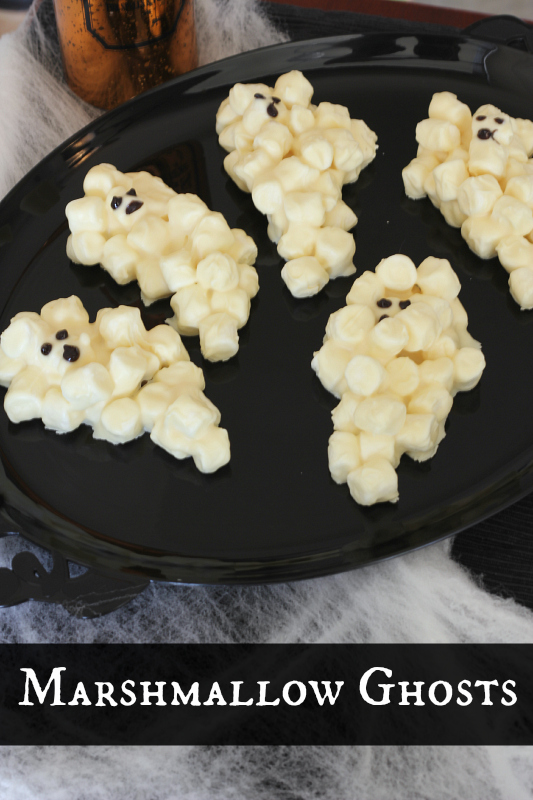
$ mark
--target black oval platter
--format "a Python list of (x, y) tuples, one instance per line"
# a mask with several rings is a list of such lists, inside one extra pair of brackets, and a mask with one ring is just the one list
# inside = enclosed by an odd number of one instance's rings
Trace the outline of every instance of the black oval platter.
[[(15, 426), (0, 412), (2, 526), (103, 573), (176, 582), (242, 584), (291, 580), (338, 572), (403, 553), (464, 529), (516, 500), (533, 488), (533, 432), (531, 358), (533, 343), (533, 312), (521, 312), (508, 294), (506, 273), (495, 260), (484, 262), (471, 253), (457, 230), (451, 229), (429, 202), (405, 199), (400, 171), (416, 153), (415, 130), (435, 91), (451, 90), (473, 109), (489, 101), (514, 116), (533, 118), (532, 57), (519, 51), (458, 36), (399, 36), (374, 34), (291, 43), (248, 53), (193, 71), (104, 115), (50, 154), (17, 185), (0, 205), (0, 249), (1, 331), (17, 311), (38, 310), (51, 299), (78, 294), (93, 317), (99, 308), (125, 303), (139, 306), (149, 327), (171, 315), (168, 300), (144, 309), (136, 283), (120, 288), (100, 267), (75, 267), (66, 257), (65, 203), (81, 195), (84, 175), (91, 166), (106, 161), (125, 171), (149, 167), (178, 191), (197, 192), (213, 209), (223, 212), (232, 227), (242, 227), (258, 242), (260, 287), (236, 357), (226, 364), (203, 364), (197, 339), (184, 339), (194, 361), (205, 369), (207, 396), (219, 407), (233, 447), (231, 463), (213, 476), (200, 475), (189, 461), (179, 462), (155, 446), (147, 435), (121, 447), (94, 440), (88, 427), (61, 436), (45, 430), (40, 420)], [(352, 117), (362, 118), (378, 134), (379, 152), (374, 162), (343, 195), (359, 216), (355, 262), (359, 274), (395, 252), (405, 253), (418, 263), (428, 255), (449, 258), (460, 278), (471, 333), (482, 342), (488, 365), (477, 389), (457, 397), (447, 425), (447, 435), (433, 460), (420, 465), (404, 457), (399, 468), (400, 502), (362, 509), (330, 478), (326, 456), (334, 399), (323, 390), (310, 367), (313, 352), (320, 347), (328, 316), (344, 304), (352, 279), (335, 280), (316, 298), (298, 302), (289, 295), (280, 277), (282, 262), (266, 234), (266, 221), (225, 174), (215, 131), (215, 112), (234, 82), (273, 81), (280, 74), (294, 68), (302, 70), (315, 86), (315, 102), (326, 100), (348, 106)]]

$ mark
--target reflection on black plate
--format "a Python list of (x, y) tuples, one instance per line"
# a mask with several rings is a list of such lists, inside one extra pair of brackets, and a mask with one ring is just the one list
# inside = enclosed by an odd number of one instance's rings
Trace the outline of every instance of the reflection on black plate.
[[(147, 435), (119, 448), (93, 440), (87, 428), (62, 436), (46, 431), (39, 421), (15, 426), (0, 412), (1, 493), (3, 524), (85, 565), (170, 581), (248, 583), (308, 577), (344, 570), (418, 547), (466, 527), (520, 497), (533, 487), (533, 433), (531, 355), (533, 347), (533, 312), (521, 313), (508, 294), (506, 275), (496, 261), (481, 262), (427, 201), (411, 202), (404, 197), (401, 170), (415, 154), (414, 130), (435, 91), (452, 90), (473, 109), (489, 101), (514, 116), (533, 117), (533, 72), (528, 54), (459, 37), (398, 37), (376, 34), (289, 44), (239, 56), (199, 70), (140, 97), (101, 118), (48, 157), (17, 186), (0, 206), (1, 330), (18, 310), (38, 310), (51, 299), (77, 293), (93, 317), (100, 307), (125, 303), (138, 305), (149, 328), (171, 314), (168, 300), (143, 309), (136, 283), (120, 288), (98, 267), (73, 266), (66, 257), (65, 203), (82, 194), (83, 176), (92, 165), (108, 161), (124, 171), (148, 167), (177, 190), (198, 192), (213, 209), (223, 212), (232, 227), (244, 227), (259, 245), (260, 288), (236, 358), (227, 364), (203, 365), (197, 339), (184, 340), (194, 360), (205, 368), (208, 395), (219, 408), (232, 443), (232, 462), (215, 476), (200, 475), (189, 462), (179, 462), (152, 444)], [(395, 252), (407, 253), (417, 264), (428, 255), (450, 258), (463, 284), (461, 298), (468, 311), (471, 333), (482, 342), (488, 365), (476, 391), (457, 398), (436, 458), (421, 465), (404, 458), (399, 468), (400, 503), (361, 508), (328, 475), (327, 449), (334, 399), (321, 388), (309, 365), (314, 351), (320, 346), (329, 314), (343, 305), (351, 280), (332, 282), (318, 297), (298, 303), (288, 294), (280, 277), (281, 261), (266, 234), (266, 221), (226, 176), (214, 128), (216, 109), (235, 81), (274, 81), (277, 75), (294, 68), (302, 69), (315, 87), (315, 99), (341, 103), (378, 133), (379, 153), (358, 184), (345, 188), (344, 197), (358, 213), (356, 265), (360, 274)]]

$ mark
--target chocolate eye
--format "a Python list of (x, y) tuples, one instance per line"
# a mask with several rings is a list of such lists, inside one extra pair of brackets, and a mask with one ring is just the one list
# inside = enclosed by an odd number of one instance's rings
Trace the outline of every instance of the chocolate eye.
[(281, 102), (280, 98), (274, 97), (272, 97), (272, 99), (273, 103), (277, 104)]
[(506, 121), (502, 118), (498, 117), (499, 118), (495, 118), (495, 122), (498, 124), (502, 124)]
[(62, 329), (56, 333), (56, 339), (59, 340), (63, 340), (67, 338), (68, 338), (68, 332), (66, 329)]
[(112, 209), (115, 210), (119, 208), (122, 203), (122, 197), (120, 197), (114, 196), (112, 199), (110, 204)]
[(486, 116), (484, 115), (480, 115), (476, 117), (476, 120), (481, 121), (485, 120), (486, 118)]
[(126, 208), (125, 213), (128, 215), (133, 213), (142, 207), (143, 203), (144, 202), (137, 200), (135, 200), (130, 202)]
[(492, 133), (489, 129), (483, 128), (485, 129), (480, 129), (477, 134), (478, 138), (482, 140), (486, 140), (492, 137)]
[(48, 343), (44, 343), (41, 347), (41, 353), (45, 356), (49, 355), (52, 350), (52, 344)]
[(260, 93), (255, 93), (254, 96), (257, 99), (265, 99), (264, 95), (263, 95)]
[(78, 347), (71, 345), (64, 345), (63, 350), (63, 357), (66, 361), (70, 362), (74, 362), (78, 360), (80, 356), (80, 351)]
[(411, 301), (407, 299), (408, 300), (403, 300), (399, 302), (399, 306), (402, 310), (408, 307), (411, 303)]
[(392, 305), (392, 301), (386, 298), (381, 298), (383, 299), (378, 300), (376, 304), (379, 308), (388, 308)]
[(130, 196), (137, 196), (136, 190), (133, 188), (129, 190), (129, 191), (125, 193)]

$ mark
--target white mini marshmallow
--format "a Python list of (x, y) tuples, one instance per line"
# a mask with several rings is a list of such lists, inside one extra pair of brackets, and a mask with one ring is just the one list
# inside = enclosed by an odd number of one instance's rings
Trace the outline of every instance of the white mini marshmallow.
[[(102, 265), (113, 277), (116, 282), (122, 285), (130, 282), (136, 278), (136, 265), (140, 255), (132, 248), (128, 244), (126, 235), (123, 233), (117, 234), (106, 240), (102, 251), (101, 260)], [(91, 264), (98, 263), (91, 259)]]
[(517, 235), (511, 235), (500, 240), (496, 249), (498, 257), (503, 267), (509, 272), (522, 267), (533, 267), (533, 244), (524, 237)]
[(354, 415), (355, 425), (361, 430), (373, 434), (393, 436), (399, 432), (405, 420), (406, 410), (405, 404), (399, 399), (383, 394), (366, 398), (359, 403)]
[(274, 173), (269, 174), (267, 173), (259, 179), (255, 181), (252, 191), (252, 197), (254, 204), (259, 211), (264, 214), (272, 214), (279, 208), (283, 206), (284, 193), (280, 182), (275, 178)]
[(450, 92), (445, 91), (433, 95), (428, 111), (429, 118), (449, 121), (459, 128), (463, 134), (470, 128), (472, 115), (468, 106), (457, 99), (456, 95)]
[(341, 344), (351, 348), (354, 348), (365, 340), (375, 324), (375, 318), (373, 313), (367, 305), (357, 304), (351, 304), (342, 308), (330, 315), (326, 329), (326, 337), (334, 339)]
[(340, 199), (331, 210), (326, 212), (325, 219), (325, 226), (340, 228), (345, 231), (349, 231), (358, 223), (358, 218), (350, 207)]
[(441, 327), (437, 315), (433, 309), (429, 304), (422, 302), (413, 303), (407, 308), (399, 313), (398, 318), (403, 324), (407, 330), (408, 334), (408, 340), (404, 348), (409, 352), (417, 352), (427, 350), (432, 346), (441, 332)]
[(393, 359), (387, 364), (386, 369), (388, 377), (387, 388), (393, 393), (402, 397), (412, 395), (418, 387), (420, 381), (418, 365), (408, 357), (398, 357)]
[(366, 271), (354, 281), (346, 299), (347, 304), (361, 304), (373, 307), (385, 292), (385, 288), (377, 273)]
[(461, 133), (458, 127), (449, 121), (433, 119), (426, 119), (417, 124), (416, 131), (416, 141), (428, 150), (439, 151), (452, 151), (460, 145), (461, 139)]
[(345, 370), (352, 357), (350, 350), (338, 345), (334, 340), (328, 340), (323, 345), (314, 355), (311, 365), (324, 387), (334, 395), (339, 398), (347, 391), (348, 385), (345, 376)]
[(410, 258), (400, 254), (383, 259), (376, 268), (376, 275), (386, 289), (402, 292), (411, 290), (416, 281), (417, 275), (416, 267)]
[(315, 119), (311, 109), (295, 103), (290, 109), (289, 122), (289, 127), (293, 134), (297, 136), (314, 127), (315, 123)]
[(509, 225), (513, 234), (521, 236), (525, 236), (531, 232), (533, 228), (533, 212), (531, 208), (523, 202), (512, 196), (504, 195), (496, 202), (492, 211), (491, 217), (505, 225)]
[(457, 353), (454, 358), (454, 382), (459, 391), (467, 391), (474, 387), (479, 381), (486, 364), (485, 359), (480, 349), (471, 347), (463, 347)]
[(303, 256), (312, 256), (315, 251), (318, 231), (313, 226), (301, 223), (290, 222), (287, 230), (280, 239), (278, 243), (278, 251), (280, 255), (288, 261)]
[(533, 268), (529, 267), (521, 267), (511, 272), (509, 279), (509, 284), (511, 293), (516, 302), (520, 305), (521, 310), (528, 310), (533, 308)]
[(346, 276), (355, 272), (355, 268), (353, 265), (353, 259), (355, 251), (355, 243), (352, 235), (337, 227), (326, 226), (319, 229), (316, 237), (315, 252), (315, 256), (322, 264), (332, 278), (340, 276)]
[(461, 227), (461, 234), (471, 249), (479, 256), (484, 259), (492, 258), (496, 255), (499, 242), (504, 238), (512, 234), (512, 228), (508, 221), (501, 218), (497, 219), (491, 216), (484, 216), (482, 217), (468, 217)]
[(103, 233), (107, 227), (107, 212), (104, 200), (98, 196), (88, 196), (68, 203), (65, 211), (71, 232), (76, 233), (87, 231), (92, 231)]
[(432, 414), (438, 422), (444, 421), (448, 415), (453, 405), (453, 399), (445, 387), (436, 382), (430, 384), (424, 385), (418, 388), (411, 397), (407, 409), (410, 414)]
[(426, 191), (424, 187), (429, 174), (435, 169), (440, 162), (433, 155), (429, 154), (424, 156), (416, 157), (411, 161), (409, 165), (402, 170), (402, 174), (406, 195), (412, 199), (420, 199), (426, 196)]
[(503, 193), (499, 183), (493, 175), (485, 174), (475, 177), (470, 177), (466, 179), (459, 189), (457, 196), (460, 209), (467, 216), (483, 217), (490, 214), (497, 200), (501, 197)]
[(377, 392), (384, 380), (385, 376), (385, 371), (381, 364), (375, 359), (365, 355), (355, 355), (345, 368), (345, 377), (350, 391), (356, 395), (360, 395), (366, 397), (372, 395)]
[(456, 228), (460, 228), (467, 217), (461, 210), (457, 200), (452, 200), (450, 201), (444, 201), (440, 203), (440, 210), (444, 218), (449, 225)]
[(227, 254), (216, 251), (208, 255), (198, 263), (196, 269), (198, 282), (201, 287), (205, 289), (212, 289), (221, 292), (228, 292), (236, 288), (239, 283), (239, 274), (236, 262)]
[(386, 318), (379, 321), (369, 335), (370, 352), (385, 363), (398, 354), (404, 349), (408, 348), (410, 337), (409, 330), (401, 319), (397, 318)]
[(318, 293), (327, 283), (330, 276), (315, 256), (304, 256), (287, 262), (282, 270), (282, 277), (292, 295), (297, 298), (302, 298), (312, 296)]
[(317, 169), (321, 172), (328, 170), (332, 166), (334, 155), (334, 149), (331, 143), (320, 132), (313, 128), (307, 131), (299, 137), (296, 143), (297, 149), (304, 162)]
[(276, 81), (274, 91), (284, 102), (289, 108), (296, 104), (305, 108), (309, 106), (314, 90), (311, 84), (300, 71), (294, 70), (279, 77)]
[(265, 123), (262, 119), (260, 128), (253, 141), (253, 148), (262, 149), (272, 158), (275, 163), (280, 162), (291, 149), (293, 137), (288, 127), (278, 122), (273, 121)]
[(436, 417), (431, 413), (413, 413), (409, 412), (406, 416), (403, 426), (396, 438), (396, 444), (399, 449), (404, 451), (416, 460), (421, 460), (415, 456), (431, 450), (437, 438), (438, 432), (438, 423)]
[(313, 227), (319, 228), (323, 225), (325, 218), (325, 208), (321, 193), (317, 192), (291, 192), (285, 194), (284, 201), (284, 209), (289, 222), (293, 222), (303, 224), (308, 224)]
[(355, 424), (354, 419), (355, 410), (360, 401), (360, 397), (355, 395), (346, 389), (343, 393), (340, 401), (331, 413), (334, 430), (348, 432), (358, 434), (359, 431)]
[(439, 259), (431, 256), (422, 261), (417, 270), (417, 283), (424, 294), (441, 298), (447, 301), (451, 301), (459, 294), (460, 288), (460, 283), (448, 260), (444, 259)]
[(449, 201), (457, 199), (459, 188), (464, 181), (470, 177), (465, 162), (461, 159), (455, 159), (440, 164), (433, 169), (433, 173), (437, 195), (442, 202)]
[(347, 481), (350, 491), (357, 503), (367, 506), (380, 502), (397, 502), (399, 497), (398, 492), (398, 481), (395, 469), (385, 458), (375, 457), (366, 462), (348, 474)]
[(363, 431), (358, 435), (360, 456), (362, 462), (366, 462), (377, 457), (383, 458), (390, 463), (396, 468), (400, 459), (396, 457), (395, 436), (380, 434), (374, 434)]
[(527, 173), (508, 178), (506, 183), (505, 194), (516, 198), (532, 208), (533, 208), (533, 181), (530, 173)]
[(330, 472), (333, 479), (337, 484), (346, 483), (349, 473), (358, 467), (361, 461), (358, 437), (349, 432), (339, 431), (335, 431), (330, 437), (328, 445), (328, 457)]

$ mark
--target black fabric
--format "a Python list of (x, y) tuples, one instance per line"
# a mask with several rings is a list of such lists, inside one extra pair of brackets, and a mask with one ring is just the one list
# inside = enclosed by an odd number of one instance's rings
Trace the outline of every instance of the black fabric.
[(533, 493), (522, 500), (500, 513), (456, 536), (453, 543), (452, 552), (453, 558), (477, 575), (486, 589), (501, 596), (513, 598), (533, 610)]
[(442, 26), (429, 23), (421, 23), (408, 20), (379, 17), (361, 13), (338, 11), (324, 11), (266, 2), (265, 6), (269, 17), (277, 26), (281, 30), (288, 34), (291, 40), (295, 41), (325, 36), (378, 32), (433, 33), (456, 33), (457, 29), (451, 26)]
[(30, 7), (32, 0), (0, 0), (0, 10), (5, 10), (26, 11)]
[[(477, 576), (485, 589), (503, 597), (512, 598), (533, 610), (533, 494), (508, 509), (456, 536), (452, 548), (452, 557)], [(457, 33), (457, 28), (348, 12), (323, 11), (273, 3), (264, 3), (267, 14), (293, 41), (330, 35), (376, 32), (437, 33)], [(532, 27), (513, 17), (504, 16), (490, 18), (470, 26), (465, 32), (480, 38), (499, 41), (531, 52)]]

